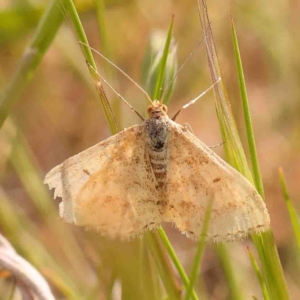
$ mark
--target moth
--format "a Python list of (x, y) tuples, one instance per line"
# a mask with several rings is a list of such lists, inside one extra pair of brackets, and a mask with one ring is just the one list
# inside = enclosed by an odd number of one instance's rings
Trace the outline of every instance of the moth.
[(153, 230), (159, 227), (162, 222), (171, 222), (187, 237), (197, 240), (201, 233), (205, 214), (209, 201), (213, 202), (209, 227), (206, 239), (218, 242), (231, 241), (237, 238), (244, 238), (251, 233), (258, 233), (268, 229), (270, 221), (265, 203), (249, 181), (197, 138), (188, 128), (175, 122), (176, 114), (172, 120), (167, 116), (167, 107), (160, 101), (150, 100), (151, 104), (148, 109), (148, 118), (139, 125), (135, 125), (120, 132), (84, 151), (68, 159), (54, 168), (47, 174), (44, 182), (51, 189), (55, 189), (54, 198), (59, 197), (63, 199), (59, 206), (60, 215), (65, 222), (95, 230), (107, 237), (128, 240), (140, 235), (147, 230)]

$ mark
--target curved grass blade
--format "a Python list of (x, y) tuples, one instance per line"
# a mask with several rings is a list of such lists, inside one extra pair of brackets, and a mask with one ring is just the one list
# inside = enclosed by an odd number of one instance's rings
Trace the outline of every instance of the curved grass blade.
[(163, 55), (160, 61), (159, 69), (155, 87), (152, 98), (154, 100), (160, 100), (162, 95), (163, 89), (163, 84), (167, 62), (170, 46), (172, 37), (172, 33), (174, 20), (174, 16), (173, 15), (171, 22), (168, 32), (167, 37), (164, 48)]
[[(12, 203), (11, 198), (10, 200), (0, 187), (0, 199), (1, 203), (0, 218), (0, 226), (4, 229), (3, 233), (9, 237), (9, 239), (18, 250), (22, 252), (23, 256), (35, 265), (39, 270), (43, 270), (44, 275), (46, 275), (48, 282), (55, 286), (61, 293), (69, 299), (80, 300), (84, 294), (81, 289), (82, 287), (74, 283), (74, 279), (69, 276), (63, 267), (56, 262), (53, 257), (39, 240), (35, 237), (39, 235), (38, 228), (30, 222), (27, 217), (22, 214)], [(14, 234), (16, 232), (20, 233), (18, 235)], [(46, 265), (48, 269), (44, 269)], [(22, 229), (26, 228), (26, 230)]]
[(39, 23), (32, 39), (24, 51), (15, 71), (5, 91), (1, 97), (0, 95), (0, 129), (9, 114), (10, 114), (12, 108), (18, 99), (21, 93), (30, 81), (34, 74), (48, 48), (52, 42), (63, 20), (63, 15), (61, 11), (60, 4), (61, 0), (54, 0), (49, 3)]
[(287, 186), (282, 168), (279, 168), (279, 178), (281, 185), (283, 195), (288, 211), (292, 225), (296, 240), (298, 252), (300, 256), (300, 225), (299, 216), (291, 200), (289, 195)]
[(250, 155), (252, 167), (253, 177), (254, 183), (260, 195), (264, 198), (264, 192), (262, 180), (260, 173), (259, 163), (258, 160), (254, 135), (248, 99), (244, 74), (242, 64), (236, 32), (234, 24), (233, 19), (231, 19), (232, 25), (232, 32), (234, 48), (235, 55), (237, 68), (238, 80), (241, 94), (245, 123), (247, 134), (248, 144)]
[(32, 294), (34, 298), (49, 300), (55, 300), (54, 296), (52, 292), (48, 283), (41, 273), (28, 261), (16, 252), (14, 248), (6, 238), (0, 233), (0, 261), (1, 269), (9, 271), (11, 274), (17, 281), (20, 286), (26, 286), (28, 294)]

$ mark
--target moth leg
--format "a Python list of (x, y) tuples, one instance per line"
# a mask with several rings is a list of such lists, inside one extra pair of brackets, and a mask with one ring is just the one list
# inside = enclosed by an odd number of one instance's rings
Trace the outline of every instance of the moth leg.
[(226, 141), (222, 141), (221, 143), (211, 146), (208, 147), (210, 148), (213, 149), (211, 148), (216, 148), (226, 143), (224, 142)]
[[(191, 124), (185, 123), (184, 126), (183, 125), (185, 131), (189, 131), (190, 132), (194, 135), (195, 135), (190, 125)], [(207, 146), (212, 149), (215, 148), (216, 148), (224, 144), (225, 142), (226, 141), (222, 141), (221, 143), (211, 146)]]
[(190, 125), (191, 124), (185, 123), (184, 125), (184, 129), (187, 131), (190, 131), (194, 136), (194, 133)]

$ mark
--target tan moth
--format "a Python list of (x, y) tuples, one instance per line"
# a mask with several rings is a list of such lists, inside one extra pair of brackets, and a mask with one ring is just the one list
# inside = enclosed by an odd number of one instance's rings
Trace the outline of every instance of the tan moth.
[[(242, 175), (228, 164), (197, 138), (188, 128), (175, 122), (180, 109), (171, 120), (167, 114), (167, 107), (159, 100), (152, 101), (147, 94), (151, 104), (148, 110), (149, 118), (140, 124), (126, 129), (65, 161), (51, 170), (46, 176), (44, 183), (55, 189), (54, 198), (59, 197), (63, 199), (60, 205), (60, 215), (65, 222), (95, 230), (104, 236), (126, 240), (139, 236), (145, 231), (158, 228), (162, 222), (171, 222), (188, 237), (197, 240), (201, 234), (204, 217), (209, 201), (213, 201), (210, 224), (206, 239), (218, 242), (231, 241), (237, 238), (243, 238), (252, 233), (258, 233), (268, 229), (270, 223), (268, 211), (263, 200), (249, 181)], [(181, 108), (185, 109), (195, 102), (212, 87)], [(121, 95), (117, 95), (135, 111)], [(114, 89), (98, 74), (104, 82)]]

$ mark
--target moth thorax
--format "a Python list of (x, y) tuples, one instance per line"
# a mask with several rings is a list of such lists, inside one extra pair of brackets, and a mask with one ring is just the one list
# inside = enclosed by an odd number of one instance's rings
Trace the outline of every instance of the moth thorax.
[(149, 106), (147, 111), (149, 116), (149, 118), (158, 119), (163, 116), (166, 116), (167, 114), (167, 106), (161, 103), (157, 100), (155, 100), (151, 106)]
[(150, 148), (150, 150), (157, 152), (162, 152), (165, 148), (168, 136), (169, 129), (169, 125), (165, 117), (160, 119), (149, 119), (145, 121), (146, 123), (146, 129), (148, 136), (148, 140)]

